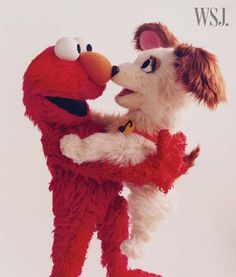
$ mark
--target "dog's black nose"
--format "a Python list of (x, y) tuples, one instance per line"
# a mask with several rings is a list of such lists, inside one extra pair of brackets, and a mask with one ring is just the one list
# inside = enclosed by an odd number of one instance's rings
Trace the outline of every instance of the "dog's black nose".
[(120, 71), (118, 66), (112, 66), (112, 71), (111, 75), (113, 78), (116, 74), (120, 73), (118, 72)]

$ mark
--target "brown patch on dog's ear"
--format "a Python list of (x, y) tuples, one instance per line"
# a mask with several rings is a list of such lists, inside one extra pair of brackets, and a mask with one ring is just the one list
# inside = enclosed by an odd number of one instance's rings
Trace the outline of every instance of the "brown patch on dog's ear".
[(168, 47), (174, 47), (178, 45), (179, 43), (178, 39), (172, 34), (166, 26), (160, 23), (146, 23), (141, 25), (140, 25), (137, 29), (134, 36), (135, 48), (138, 50), (143, 50), (161, 47), (167, 48)]
[(225, 102), (226, 100), (225, 84), (221, 73), (215, 56), (207, 51), (201, 48), (196, 48), (190, 45), (182, 44), (177, 46), (174, 52), (176, 59), (175, 65), (176, 69), (177, 77), (177, 81), (181, 83), (186, 91), (192, 93), (194, 97), (199, 103), (203, 101), (211, 109), (215, 109), (220, 102)]

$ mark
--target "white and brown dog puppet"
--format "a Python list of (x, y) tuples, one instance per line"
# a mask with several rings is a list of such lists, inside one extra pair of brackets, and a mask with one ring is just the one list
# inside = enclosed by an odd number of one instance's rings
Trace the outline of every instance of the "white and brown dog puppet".
[[(125, 88), (114, 98), (120, 106), (127, 108), (128, 112), (124, 115), (117, 116), (94, 114), (94, 120), (100, 121), (107, 126), (108, 133), (97, 133), (81, 140), (77, 135), (68, 135), (61, 140), (61, 149), (64, 155), (74, 160), (76, 164), (90, 161), (107, 160), (119, 165), (136, 164), (144, 160), (147, 155), (156, 152), (156, 146), (152, 139), (159, 130), (167, 129), (172, 133), (176, 128), (176, 121), (179, 117), (180, 112), (186, 107), (191, 99), (205, 103), (208, 108), (213, 109), (221, 102), (226, 101), (224, 82), (214, 55), (201, 48), (197, 48), (187, 44), (181, 44), (173, 34), (163, 25), (159, 23), (142, 24), (137, 30), (134, 37), (136, 49), (141, 51), (134, 63), (126, 63), (112, 67), (113, 82)], [(150, 238), (154, 230), (171, 209), (172, 203), (171, 198), (163, 193), (151, 184), (141, 187), (137, 187), (133, 184), (126, 184), (131, 192), (128, 199), (131, 222), (131, 229), (130, 238), (122, 244), (121, 249), (128, 256), (134, 258), (141, 255), (144, 245)], [(199, 148), (194, 151), (195, 158), (198, 154)]]

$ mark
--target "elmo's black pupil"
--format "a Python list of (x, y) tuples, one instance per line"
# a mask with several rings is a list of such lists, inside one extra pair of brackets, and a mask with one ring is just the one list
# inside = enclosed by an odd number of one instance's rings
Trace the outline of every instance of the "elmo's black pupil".
[(92, 47), (91, 44), (88, 44), (86, 48), (87, 51), (92, 51)]
[(77, 44), (77, 49), (78, 53), (81, 53), (81, 49), (80, 44)]

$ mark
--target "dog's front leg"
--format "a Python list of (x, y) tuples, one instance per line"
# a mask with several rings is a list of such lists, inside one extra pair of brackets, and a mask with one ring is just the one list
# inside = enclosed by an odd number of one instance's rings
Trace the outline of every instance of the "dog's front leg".
[(104, 161), (108, 161), (114, 164), (124, 166), (129, 164), (134, 165), (144, 160), (148, 154), (153, 154), (156, 150), (155, 144), (136, 134), (132, 134), (128, 136), (125, 136), (121, 133), (116, 132), (114, 133), (96, 133), (85, 138), (81, 139), (77, 136), (72, 134), (63, 137), (60, 144), (62, 153), (66, 156), (71, 159), (76, 163), (80, 164), (84, 162)]

